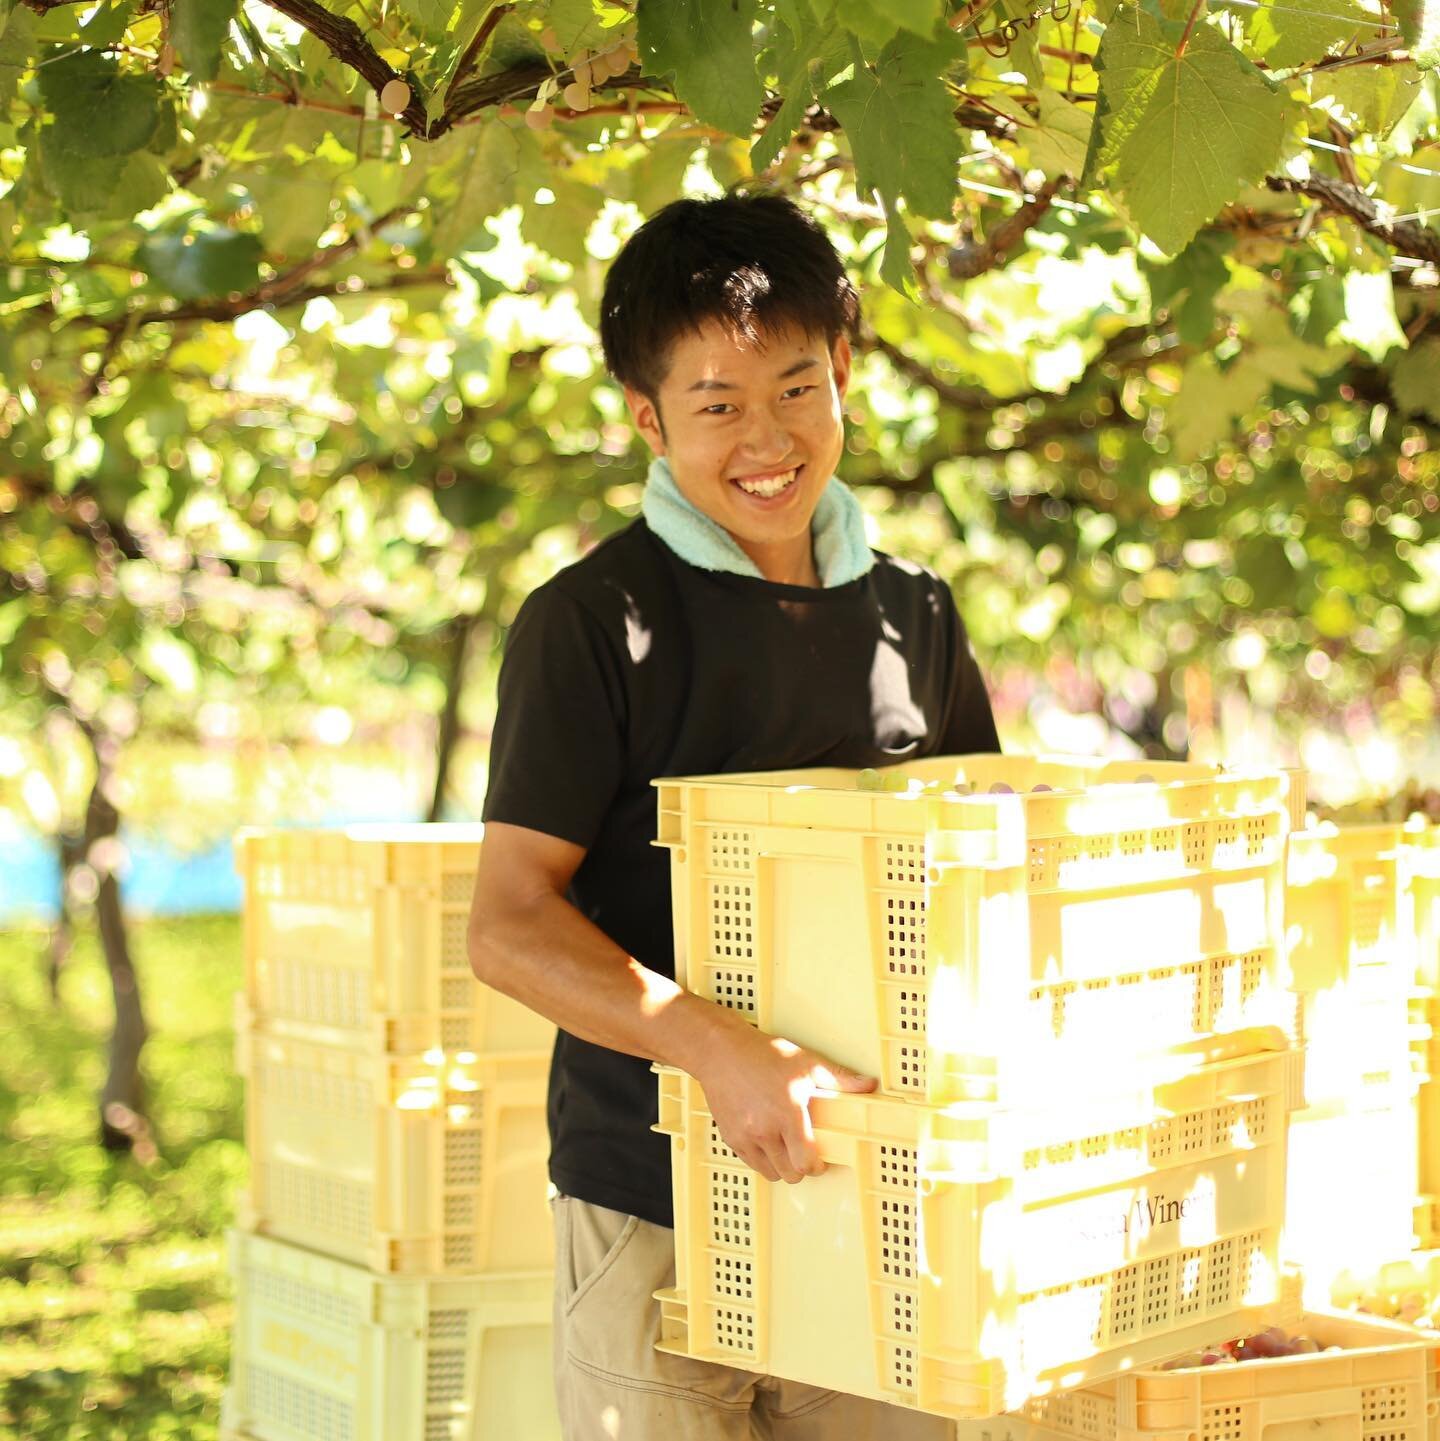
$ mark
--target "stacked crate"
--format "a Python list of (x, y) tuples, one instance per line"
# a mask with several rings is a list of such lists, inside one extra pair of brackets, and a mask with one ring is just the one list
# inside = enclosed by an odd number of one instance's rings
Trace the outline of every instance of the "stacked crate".
[(826, 770), (659, 781), (659, 842), (670, 847), (678, 977), (690, 988), (772, 1031), (879, 1078), (879, 1094), (817, 1098), (810, 1110), (826, 1173), (795, 1187), (769, 1186), (747, 1170), (720, 1138), (701, 1088), (681, 1073), (661, 1072), (660, 1129), (673, 1137), (677, 1286), (661, 1296), (663, 1348), (963, 1419), (985, 1417), (1298, 1315), (1298, 1297), (1280, 1270), (1288, 1119), (1302, 1088), (1283, 932), (1288, 785), (1284, 776), (1229, 776), (1206, 766), (981, 756), (912, 763), (886, 774)]
[(237, 1054), (247, 1087), (246, 1138), (252, 1171), (231, 1245), (238, 1310), (224, 1425), (233, 1441), (541, 1441), (557, 1434), (549, 1381), (551, 1248), (546, 1179), (545, 1081), (554, 1027), (513, 1001), (478, 984), (470, 970), (465, 936), (481, 838), (479, 826), (419, 825), (245, 832), (236, 843), (244, 883), (245, 987), (237, 1008)]
[(1305, 1273), (1307, 1302), (1324, 1305), (1341, 1273), (1368, 1273), (1411, 1250), (1418, 1190), (1418, 1096), (1416, 1006), (1424, 1002), (1417, 989), (1414, 929), (1407, 912), (1410, 864), (1406, 830), (1398, 825), (1324, 826), (1292, 835), (1289, 848), (1286, 905), (1287, 945), (1306, 1052), (1306, 1104), (1292, 1119), (1286, 1253)]

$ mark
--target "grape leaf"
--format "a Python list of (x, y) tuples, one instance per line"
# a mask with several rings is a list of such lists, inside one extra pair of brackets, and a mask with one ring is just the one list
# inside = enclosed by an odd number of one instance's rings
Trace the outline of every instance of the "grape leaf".
[(1413, 59), (1422, 70), (1440, 69), (1440, 0), (1392, 0), (1392, 9), (1398, 19), (1402, 35)]
[(468, 236), (481, 229), (485, 219), (498, 213), (514, 199), (515, 179), (520, 160), (520, 141), (509, 123), (496, 119), (480, 127), (478, 135), (469, 130), (452, 131), (441, 143), (445, 150), (455, 152), (457, 159), (440, 161), (433, 184), (434, 193), (447, 197), (434, 229), (433, 240), (438, 254), (445, 257), (461, 251)]
[(1432, 338), (1421, 342), (1403, 354), (1394, 365), (1391, 378), (1391, 391), (1398, 406), (1405, 412), (1424, 415), (1440, 425), (1440, 386), (1435, 379), (1440, 373), (1440, 338)]
[(916, 275), (910, 253), (911, 237), (903, 217), (891, 203), (885, 206), (886, 220), (886, 236), (880, 270), (881, 276), (888, 285), (911, 301), (918, 301), (919, 293)]
[(902, 195), (913, 214), (936, 219), (950, 219), (957, 190), (956, 176), (963, 145), (952, 115), (953, 104), (941, 76), (957, 53), (951, 42), (933, 43), (902, 34), (885, 46), (874, 66), (856, 64), (852, 76), (824, 92), (823, 101), (842, 123), (854, 154), (859, 192), (866, 196), (877, 190), (889, 200)]
[(1377, 18), (1354, 0), (1325, 0), (1317, 9), (1305, 10), (1298, 6), (1261, 6), (1253, 11), (1249, 29), (1251, 44), (1258, 55), (1263, 56), (1272, 68), (1288, 68), (1321, 56), (1334, 46), (1353, 37), (1362, 27), (1375, 28)]
[(1243, 356), (1222, 372), (1211, 353), (1202, 353), (1189, 360), (1182, 374), (1179, 392), (1168, 409), (1166, 423), (1171, 442), (1170, 458), (1186, 463), (1207, 453), (1228, 434), (1236, 418), (1253, 408), (1269, 390), (1270, 379)]
[(850, 32), (875, 44), (884, 44), (903, 29), (928, 38), (934, 33), (941, 9), (939, 0), (887, 0), (886, 4), (878, 5), (872, 0), (837, 0), (833, 17)]
[(38, 149), (40, 165), (46, 187), (66, 211), (92, 218), (124, 218), (157, 203), (168, 192), (166, 173), (156, 156), (144, 153), (123, 157), (81, 155), (67, 147), (68, 134), (51, 125), (41, 132)]
[(1091, 159), (1098, 170), (1113, 169), (1115, 188), (1142, 230), (1166, 253), (1176, 253), (1247, 183), (1258, 179), (1280, 156), (1286, 121), (1286, 98), (1210, 24), (1196, 24), (1181, 52), (1182, 26), (1159, 21), (1145, 11), (1122, 11), (1105, 31), (1095, 65), (1101, 76), (1096, 128), (1101, 140)]
[(553, 31), (563, 56), (570, 58), (583, 49), (597, 50), (610, 48), (616, 41), (615, 33), (607, 29), (592, 0), (549, 0), (543, 4), (533, 3), (522, 7), (521, 14), (528, 12), (543, 18), (544, 25)]
[(1353, 116), (1361, 128), (1383, 138), (1390, 134), (1421, 93), (1419, 71), (1412, 62), (1378, 68), (1357, 66), (1315, 73), (1311, 76), (1312, 94), (1316, 101), (1332, 97)]
[(141, 149), (149, 142), (159, 124), (161, 91), (157, 81), (148, 75), (122, 73), (114, 61), (96, 52), (81, 52), (43, 66), (39, 72), (41, 94), (62, 133), (63, 148), (87, 156), (119, 156)]
[(1208, 340), (1215, 323), (1215, 298), (1231, 276), (1224, 258), (1230, 244), (1228, 237), (1212, 232), (1202, 232), (1169, 264), (1146, 267), (1153, 305), (1169, 308), (1174, 314), (1178, 336), (1188, 345), (1201, 346)]
[(676, 93), (691, 109), (698, 120), (739, 136), (748, 137), (765, 97), (756, 70), (752, 33), (756, 0), (638, 0), (638, 46), (644, 71), (655, 76), (673, 75)]
[(185, 67), (196, 81), (213, 81), (218, 73), (222, 49), (239, 0), (174, 0), (171, 12), (169, 37)]
[(1024, 132), (1032, 164), (1040, 168), (1049, 177), (1060, 175), (1078, 176), (1083, 171), (1093, 120), (1091, 113), (1051, 90), (1042, 88), (1038, 93), (1039, 123)]
[(411, 22), (412, 27), (427, 39), (437, 42), (446, 34), (457, 17), (458, 9), (453, 0), (395, 0), (395, 8)]
[(34, 50), (35, 17), (28, 9), (20, 8), (11, 14), (9, 22), (0, 33), (0, 105), (7, 105), (17, 89), (21, 75), (29, 68)]
[(152, 233), (138, 248), (135, 262), (159, 284), (179, 299), (197, 299), (252, 289), (257, 282), (262, 246), (257, 235), (217, 226), (193, 230)]
[(751, 167), (757, 172), (769, 167), (798, 128), (806, 109), (830, 80), (849, 63), (849, 47), (843, 32), (833, 26), (820, 26), (796, 0), (780, 0), (776, 7), (777, 41), (771, 53), (778, 76), (782, 104), (751, 148)]

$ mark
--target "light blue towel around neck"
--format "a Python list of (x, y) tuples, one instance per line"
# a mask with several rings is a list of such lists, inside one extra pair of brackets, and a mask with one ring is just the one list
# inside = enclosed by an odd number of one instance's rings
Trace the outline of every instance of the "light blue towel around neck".
[[(679, 490), (665, 457), (655, 457), (649, 468), (641, 509), (649, 528), (684, 561), (701, 569), (763, 578), (757, 566), (724, 528), (692, 504)], [(866, 539), (863, 510), (845, 483), (832, 476), (818, 503), (812, 521), (812, 541), (816, 569), (823, 588), (835, 588), (863, 576), (873, 567), (874, 558)]]

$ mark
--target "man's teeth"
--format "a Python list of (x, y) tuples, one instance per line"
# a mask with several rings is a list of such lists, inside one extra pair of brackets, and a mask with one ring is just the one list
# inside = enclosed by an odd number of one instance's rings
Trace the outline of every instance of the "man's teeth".
[(750, 480), (738, 479), (737, 484), (747, 493), (764, 498), (773, 497), (788, 487), (795, 478), (799, 467), (780, 474), (762, 479)]

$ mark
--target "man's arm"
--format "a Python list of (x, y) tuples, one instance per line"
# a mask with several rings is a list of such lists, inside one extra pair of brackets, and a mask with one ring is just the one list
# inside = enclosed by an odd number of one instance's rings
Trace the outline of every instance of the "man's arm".
[(770, 1180), (794, 1182), (823, 1171), (809, 1122), (807, 1102), (816, 1089), (871, 1091), (876, 1083), (783, 1039), (763, 1034), (734, 1012), (696, 996), (631, 957), (569, 903), (564, 894), (586, 851), (579, 845), (521, 826), (492, 822), (486, 828), (469, 924), (469, 956), (477, 979), (509, 995), (586, 1041), (684, 1069), (700, 1081), (723, 1139), (750, 1166)]

